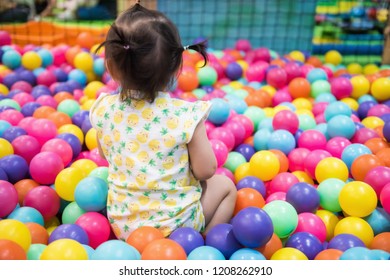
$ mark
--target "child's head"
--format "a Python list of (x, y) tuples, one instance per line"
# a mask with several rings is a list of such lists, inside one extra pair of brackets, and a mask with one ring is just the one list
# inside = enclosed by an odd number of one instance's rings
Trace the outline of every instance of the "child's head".
[[(124, 100), (131, 97), (131, 90), (137, 90), (142, 94), (139, 98), (147, 100), (153, 101), (157, 95), (158, 91), (165, 90), (177, 73), (182, 64), (182, 54), (185, 49), (182, 45), (177, 27), (161, 12), (147, 9), (136, 3), (134, 6), (120, 14), (108, 31), (106, 41), (100, 46), (105, 46), (105, 52), (106, 64), (111, 75), (115, 80), (119, 82), (122, 88), (121, 99)], [(200, 52), (204, 58), (206, 63), (207, 57), (205, 43), (193, 44), (189, 48)]]

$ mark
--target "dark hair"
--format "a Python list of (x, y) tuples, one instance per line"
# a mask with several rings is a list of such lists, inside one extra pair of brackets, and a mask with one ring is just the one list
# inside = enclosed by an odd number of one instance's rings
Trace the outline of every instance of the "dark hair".
[[(108, 31), (106, 39), (98, 48), (98, 50), (105, 45), (105, 57), (109, 71), (115, 75), (122, 88), (120, 95), (122, 101), (131, 98), (138, 98), (153, 101), (157, 95), (158, 91), (163, 90), (170, 85), (182, 64), (182, 54), (185, 49), (191, 49), (200, 53), (203, 57), (205, 61), (204, 66), (207, 61), (206, 42), (202, 42), (185, 47), (183, 47), (180, 39), (179, 33), (176, 27), (165, 15), (158, 11), (146, 9), (137, 3), (132, 7), (120, 14)], [(131, 90), (136, 90), (140, 92), (140, 96), (136, 97), (131, 95)]]

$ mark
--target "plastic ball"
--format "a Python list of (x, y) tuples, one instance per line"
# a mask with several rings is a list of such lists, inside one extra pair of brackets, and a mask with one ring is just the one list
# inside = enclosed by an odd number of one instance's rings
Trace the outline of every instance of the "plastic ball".
[(18, 194), (14, 186), (10, 183), (6, 181), (0, 180), (0, 218), (6, 217), (7, 216), (14, 210), (18, 203)]
[(389, 99), (390, 97), (390, 80), (386, 77), (387, 78), (383, 77), (377, 79), (372, 83), (371, 88), (371, 92), (374, 97), (379, 101), (385, 101)]
[(217, 139), (211, 139), (210, 142), (211, 146), (217, 161), (217, 166), (220, 167), (224, 165), (228, 157), (229, 151), (225, 144), (221, 141)]
[(43, 152), (53, 152), (60, 156), (62, 160), (64, 166), (66, 166), (70, 163), (72, 159), (73, 153), (71, 146), (64, 140), (57, 138), (56, 138), (48, 140), (42, 147), (41, 150)]
[(310, 150), (306, 148), (296, 148), (290, 152), (288, 156), (289, 164), (289, 170), (293, 172), (296, 171), (300, 170), (303, 171), (304, 169), (304, 163), (306, 158), (310, 152)]
[(84, 229), (79, 226), (75, 224), (62, 224), (55, 228), (53, 232), (50, 235), (49, 240), (49, 244), (57, 240), (64, 239), (71, 239), (76, 241), (82, 244), (84, 244), (88, 245), (89, 241), (88, 236)]
[(276, 88), (281, 88), (287, 84), (287, 74), (285, 70), (281, 68), (277, 67), (270, 69), (267, 73), (266, 78), (267, 84), (268, 84)]
[[(32, 178), (37, 182), (43, 184), (53, 184), (55, 181), (57, 176), (64, 168), (63, 160), (57, 153), (51, 152), (40, 152), (39, 154), (35, 155), (32, 159), (30, 163), (30, 173)], [(46, 168), (42, 168), (42, 166), (46, 166)]]
[(26, 206), (32, 207), (38, 210), (46, 220), (51, 218), (55, 216), (58, 212), (60, 208), (60, 199), (55, 190), (50, 187), (46, 186), (39, 186), (30, 190), (25, 196), (23, 205)]
[(228, 129), (224, 127), (218, 127), (214, 129), (208, 134), (209, 139), (216, 139), (221, 141), (225, 144), (229, 151), (230, 151), (234, 148), (235, 144), (235, 138), (232, 132)]
[(69, 167), (64, 169), (59, 172), (55, 179), (55, 187), (56, 191), (61, 198), (68, 201), (74, 201), (74, 193), (77, 185), (85, 176), (82, 170), (78, 168), (73, 167)]
[(80, 106), (78, 102), (74, 100), (67, 99), (62, 101), (58, 104), (57, 110), (66, 114), (70, 117), (71, 117), (77, 112), (80, 110)]
[(385, 164), (380, 157), (375, 156), (377, 155), (368, 154), (364, 154), (366, 155), (361, 155), (356, 158), (353, 162), (351, 166), (351, 173), (354, 179), (359, 181), (363, 181), (367, 173), (374, 168), (382, 166), (386, 165)]
[(21, 180), (26, 178), (28, 173), (28, 164), (25, 159), (18, 155), (8, 155), (0, 159), (0, 167), (6, 174), (8, 178), (8, 181), (13, 184)]
[(75, 135), (71, 133), (59, 133), (56, 138), (58, 138), (64, 140), (71, 146), (72, 150), (72, 159), (74, 159), (78, 156), (82, 149), (82, 146), (78, 137)]
[(370, 245), (370, 248), (373, 249), (383, 250), (389, 253), (390, 253), (390, 232), (384, 232), (375, 236), (372, 241)]
[(74, 197), (75, 195), (75, 200), (80, 207), (84, 210), (88, 212), (95, 211), (97, 212), (104, 209), (106, 207), (107, 201), (108, 187), (106, 182), (102, 179), (93, 176), (91, 177), (87, 177), (78, 182), (75, 190)]
[(242, 69), (241, 65), (236, 62), (232, 62), (228, 64), (225, 70), (225, 74), (229, 79), (234, 81), (237, 80), (242, 77), (243, 73), (243, 69)]
[(316, 215), (322, 220), (325, 225), (326, 229), (326, 239), (327, 241), (331, 240), (334, 236), (334, 229), (337, 224), (339, 221), (339, 219), (334, 213), (327, 210), (325, 210), (321, 209), (316, 212)]
[(338, 137), (343, 137), (349, 139), (351, 139), (354, 135), (356, 131), (356, 128), (354, 123), (352, 119), (349, 117), (343, 115), (339, 115), (334, 117), (328, 121), (327, 132), (327, 133), (331, 138)]
[(340, 64), (342, 61), (342, 57), (340, 53), (338, 51), (334, 50), (331, 50), (325, 53), (325, 63), (328, 63), (336, 66)]
[(210, 246), (215, 248), (219, 250), (223, 254), (225, 258), (229, 258), (234, 252), (242, 247), (242, 246), (236, 238), (234, 231), (233, 225), (224, 223), (218, 224), (213, 227), (209, 231), (206, 236), (205, 243), (206, 246)]
[(273, 153), (269, 151), (259, 151), (254, 154), (250, 160), (250, 169), (253, 175), (264, 181), (267, 181), (273, 179), (279, 172), (280, 167), (280, 163), (276, 155)]
[(15, 242), (11, 240), (2, 239), (1, 241), (0, 239), (0, 260), (26, 260), (27, 258), (26, 252), (20, 245)]
[(1, 60), (2, 64), (3, 64), (9, 68), (11, 69), (15, 69), (19, 67), (21, 64), (21, 56), (17, 51), (13, 50), (8, 50), (2, 55)]
[(283, 110), (276, 113), (272, 120), (272, 124), (274, 129), (276, 130), (280, 129), (284, 129), (294, 134), (297, 130), (299, 126), (299, 120), (296, 114), (293, 112), (289, 110)]
[(339, 179), (334, 178), (330, 178), (323, 181), (318, 185), (317, 190), (319, 194), (320, 198), (320, 206), (324, 209), (333, 212), (340, 212), (342, 209), (339, 202), (339, 195), (345, 184), (345, 182)]
[(42, 59), (38, 53), (33, 51), (29, 51), (25, 53), (24, 53), (21, 59), (21, 62), (24, 67), (29, 70), (33, 70), (41, 66), (42, 64)]
[(349, 79), (344, 77), (335, 77), (331, 82), (331, 93), (339, 100), (350, 96), (353, 90), (353, 87)]
[(363, 218), (366, 222), (367, 221), (373, 230), (375, 236), (383, 232), (388, 232), (390, 229), (390, 214), (386, 212), (383, 208), (379, 207), (377, 207), (370, 215)]
[(265, 260), (266, 258), (259, 252), (253, 249), (246, 248), (242, 248), (233, 253), (229, 259), (232, 260)]
[(308, 260), (308, 257), (303, 253), (299, 250), (295, 248), (290, 247), (286, 247), (280, 249), (273, 254), (270, 260)]
[(140, 258), (139, 252), (132, 246), (125, 242), (121, 240), (108, 240), (97, 247), (94, 252), (91, 259), (94, 260), (139, 260)]
[(304, 212), (306, 213), (300, 213), (298, 216), (298, 224), (295, 233), (298, 232), (306, 232), (312, 234), (319, 239), (320, 242), (322, 243), (326, 241), (327, 233), (326, 225), (325, 224), (320, 217), (312, 213)]
[(211, 100), (212, 104), (211, 110), (208, 117), (208, 120), (217, 125), (222, 124), (227, 120), (229, 116), (230, 110), (229, 104), (224, 100), (219, 98), (216, 98)]
[(234, 173), (238, 166), (246, 162), (247, 162), (245, 158), (242, 154), (233, 151), (229, 153), (226, 161), (224, 165), (224, 167), (230, 170), (230, 171)]
[(390, 214), (390, 183), (387, 183), (383, 188), (380, 194), (380, 201), (385, 211)]
[(183, 248), (176, 242), (170, 239), (164, 239), (158, 239), (153, 241), (147, 245), (141, 255), (141, 260), (186, 260), (187, 256)]
[(340, 260), (373, 260), (373, 256), (368, 248), (360, 247), (352, 247), (354, 248), (350, 248), (343, 252), (344, 253), (340, 256)]
[(206, 246), (201, 246), (196, 248), (188, 255), (187, 259), (190, 260), (226, 260), (223, 254), (217, 249), (213, 247), (205, 245)]
[(370, 89), (370, 83), (368, 79), (364, 76), (362, 75), (358, 75), (351, 78), (350, 81), (352, 85), (353, 91), (352, 89), (351, 97), (357, 99), (362, 96), (368, 93)]
[(335, 249), (339, 250), (343, 252), (349, 249), (349, 248), (358, 247), (365, 247), (365, 245), (363, 241), (358, 237), (352, 234), (347, 233), (343, 233), (335, 236), (329, 241), (328, 246), (327, 248), (331, 249)]
[(325, 150), (319, 149), (315, 149), (317, 150), (313, 150), (306, 156), (304, 164), (304, 171), (309, 174), (311, 178), (315, 178), (315, 170), (319, 162), (323, 159), (329, 157), (331, 157), (331, 154)]
[(272, 221), (274, 228), (274, 233), (280, 238), (285, 238), (292, 234), (296, 228), (298, 223), (298, 215), (294, 207), (288, 202), (279, 200), (275, 200), (268, 203), (262, 208), (270, 217)]
[(326, 249), (318, 253), (314, 259), (315, 260), (339, 260), (341, 255), (343, 254), (343, 251), (336, 249)]
[(321, 252), (323, 249), (321, 242), (317, 237), (310, 233), (306, 232), (299, 232), (295, 233), (289, 237), (286, 243), (286, 248), (293, 248), (297, 249), (303, 253), (308, 257), (306, 258), (313, 260), (317, 254)]
[(205, 66), (205, 67), (199, 69), (198, 73), (197, 73), (200, 85), (213, 85), (217, 80), (217, 73), (215, 69), (209, 66)]
[(299, 182), (289, 188), (286, 194), (286, 201), (290, 203), (294, 207), (298, 213), (307, 212), (315, 212), (319, 206), (319, 202), (320, 198), (316, 188), (309, 184), (304, 182)]
[(31, 239), (31, 244), (43, 244), (47, 245), (48, 243), (49, 235), (45, 227), (37, 223), (31, 222), (27, 222), (26, 225), (28, 228), (30, 232), (32, 240)]
[(327, 143), (326, 138), (322, 133), (316, 130), (309, 129), (302, 132), (302, 133), (298, 139), (297, 143), (299, 148), (305, 148), (309, 150), (324, 149)]
[(359, 238), (363, 241), (366, 246), (369, 246), (374, 237), (374, 233), (368, 222), (367, 222), (361, 218), (357, 217), (346, 217), (338, 222), (335, 228), (335, 229), (334, 233), (336, 237), (339, 234), (347, 233), (352, 234)]
[(170, 234), (169, 239), (171, 239), (175, 241), (181, 245), (185, 251), (187, 255), (188, 256), (193, 250), (197, 248), (205, 245), (205, 242), (201, 234), (197, 231), (192, 228), (188, 227), (182, 227), (177, 229)]
[(330, 178), (334, 178), (339, 179), (345, 182), (348, 178), (349, 173), (347, 165), (341, 160), (337, 158), (333, 157), (329, 157), (321, 160), (318, 164), (315, 170), (315, 176), (318, 182), (320, 183), (325, 180)]
[(65, 224), (71, 224), (75, 223), (78, 218), (86, 212), (74, 201), (74, 202), (69, 203), (63, 210), (61, 218), (64, 225)]
[(14, 154), (14, 150), (12, 145), (6, 140), (2, 138), (0, 138), (0, 158), (2, 158), (2, 157)]
[(88, 260), (88, 255), (84, 247), (78, 242), (74, 240), (70, 239), (59, 239), (49, 244), (43, 251), (40, 257), (40, 260)]
[(96, 249), (102, 243), (107, 241), (110, 235), (110, 226), (109, 222), (106, 217), (99, 213), (95, 212), (88, 212), (83, 214), (76, 220), (75, 224), (83, 228), (86, 232), (88, 236), (89, 240), (89, 244), (92, 248)]
[(57, 135), (57, 128), (53, 122), (45, 119), (38, 119), (32, 123), (31, 127), (28, 133), (30, 135), (36, 138), (41, 145), (42, 145), (49, 140), (53, 138)]

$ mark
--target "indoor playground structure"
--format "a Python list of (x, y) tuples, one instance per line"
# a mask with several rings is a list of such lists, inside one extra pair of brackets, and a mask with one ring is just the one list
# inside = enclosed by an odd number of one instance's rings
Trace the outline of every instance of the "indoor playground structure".
[[(108, 187), (108, 162), (99, 155), (95, 130), (89, 120), (89, 110), (101, 92), (117, 93), (118, 85), (107, 72), (104, 61), (104, 49), (96, 50), (99, 43), (103, 41), (112, 20), (61, 20), (55, 16), (22, 22), (0, 22), (0, 260), (311, 260), (390, 260), (390, 67), (382, 62), (382, 56), (386, 52), (384, 31), (387, 25), (389, 6), (388, 1), (286, 0), (223, 0), (217, 1), (195, 0), (144, 0), (141, 5), (162, 11), (177, 25), (184, 45), (207, 38), (209, 62), (204, 68), (202, 58), (198, 53), (188, 50), (183, 53), (183, 64), (175, 84), (168, 92), (174, 97), (190, 101), (207, 100), (213, 104), (206, 122), (206, 130), (218, 164), (217, 173), (229, 177), (237, 186), (237, 197), (233, 217), (229, 223), (216, 225), (205, 236), (191, 228), (181, 227), (165, 237), (159, 228), (143, 226), (132, 232), (126, 240), (117, 240), (106, 214)], [(117, 0), (118, 13), (132, 5), (133, 1)]]

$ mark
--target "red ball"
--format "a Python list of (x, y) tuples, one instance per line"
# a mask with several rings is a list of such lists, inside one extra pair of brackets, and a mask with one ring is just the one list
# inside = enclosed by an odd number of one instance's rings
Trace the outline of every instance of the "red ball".
[(36, 209), (41, 213), (45, 220), (47, 220), (55, 216), (58, 212), (60, 208), (60, 198), (54, 189), (50, 187), (46, 186), (39, 186), (30, 190), (26, 195), (24, 199), (24, 206), (28, 206)]

